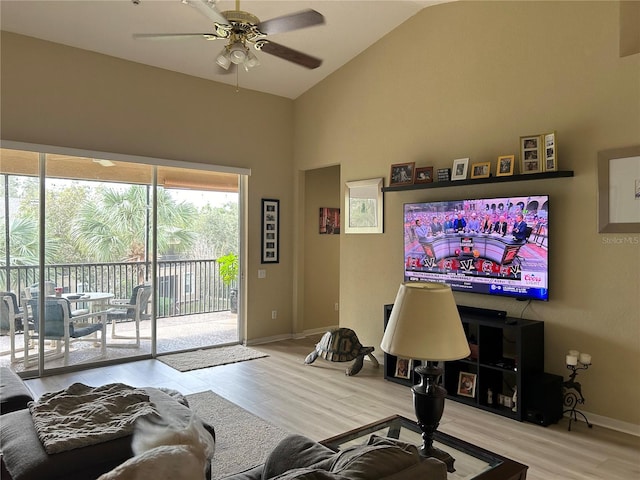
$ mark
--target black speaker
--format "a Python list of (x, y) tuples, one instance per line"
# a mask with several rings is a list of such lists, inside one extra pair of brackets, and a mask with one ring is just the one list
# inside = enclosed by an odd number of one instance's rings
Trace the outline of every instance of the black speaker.
[(563, 412), (563, 393), (562, 389), (563, 377), (556, 375), (545, 373), (533, 376), (527, 383), (526, 391), (525, 420), (534, 423), (544, 426), (556, 423), (562, 418)]

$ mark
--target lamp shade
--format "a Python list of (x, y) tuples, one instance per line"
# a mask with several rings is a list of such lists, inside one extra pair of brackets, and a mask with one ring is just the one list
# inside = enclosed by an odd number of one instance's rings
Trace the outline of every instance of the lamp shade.
[(384, 352), (397, 356), (419, 360), (438, 361), (447, 361), (460, 359), (469, 356), (470, 350), (451, 289), (448, 285), (437, 283), (413, 283), (409, 282), (401, 285), (397, 294), (391, 314), (380, 346)]

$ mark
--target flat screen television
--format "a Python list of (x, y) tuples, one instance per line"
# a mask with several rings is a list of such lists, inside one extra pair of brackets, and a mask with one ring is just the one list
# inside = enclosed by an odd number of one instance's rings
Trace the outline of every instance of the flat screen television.
[(404, 278), (406, 282), (442, 282), (450, 285), (452, 290), (523, 299), (548, 300), (549, 247), (549, 195), (488, 198), (474, 198), (459, 200), (410, 203), (404, 205)]

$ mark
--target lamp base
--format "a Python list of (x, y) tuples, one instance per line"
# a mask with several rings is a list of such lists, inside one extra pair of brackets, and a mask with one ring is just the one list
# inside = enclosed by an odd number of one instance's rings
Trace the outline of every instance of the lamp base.
[(454, 464), (455, 460), (450, 454), (431, 445), (427, 447), (423, 445), (419, 450), (420, 455), (428, 458), (433, 457), (445, 463), (449, 473), (455, 472)]
[(415, 368), (415, 373), (420, 376), (421, 382), (412, 387), (414, 406), (418, 425), (422, 431), (423, 445), (420, 450), (421, 455), (428, 457), (434, 457), (442, 461), (446, 464), (448, 472), (454, 472), (455, 470), (453, 466), (454, 460), (448, 453), (440, 450), (433, 446), (433, 438), (438, 426), (444, 410), (444, 404), (447, 392), (438, 382), (443, 370), (437, 366), (437, 362), (427, 361), (426, 365), (422, 365)]

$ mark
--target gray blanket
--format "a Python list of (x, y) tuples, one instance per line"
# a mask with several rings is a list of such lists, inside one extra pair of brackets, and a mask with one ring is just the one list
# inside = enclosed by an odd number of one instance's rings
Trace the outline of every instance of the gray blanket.
[(29, 403), (29, 407), (37, 434), (47, 453), (51, 454), (104, 442), (131, 434), (136, 420), (142, 416), (157, 414), (145, 390), (117, 383), (96, 387), (90, 387), (80, 383), (76, 383), (61, 391), (43, 394), (38, 401)]

